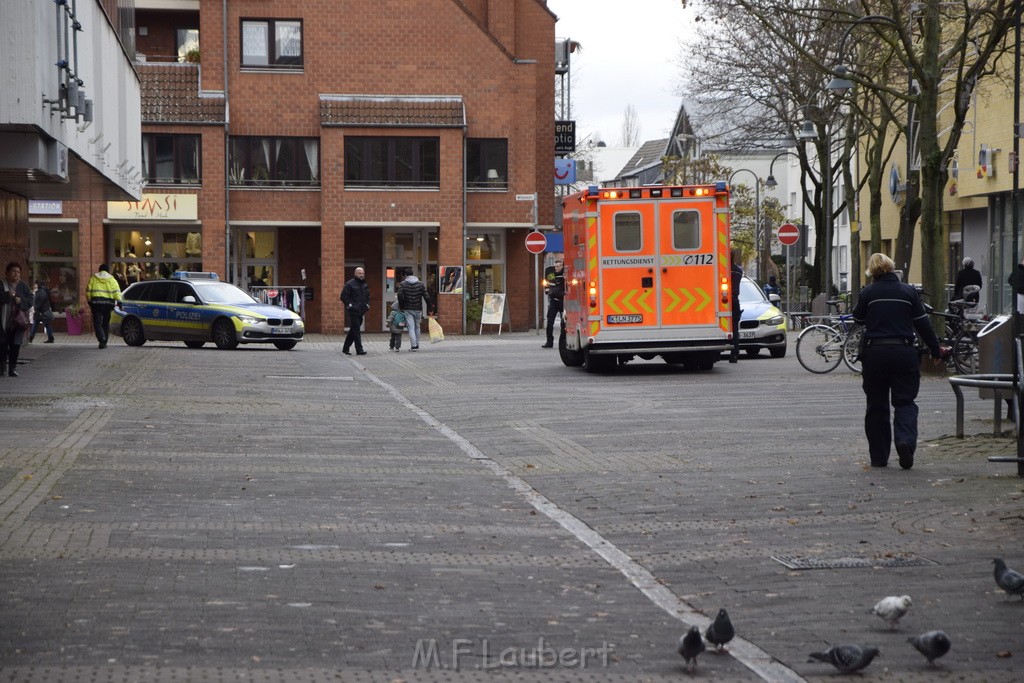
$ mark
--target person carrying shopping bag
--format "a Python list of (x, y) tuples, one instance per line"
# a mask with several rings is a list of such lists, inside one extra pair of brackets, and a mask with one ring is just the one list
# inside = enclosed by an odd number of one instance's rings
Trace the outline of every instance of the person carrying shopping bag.
[(433, 315), (433, 307), (424, 284), (413, 274), (411, 269), (407, 269), (405, 278), (397, 290), (397, 299), (400, 309), (405, 316), (410, 339), (410, 346), (412, 351), (417, 351), (419, 347), (419, 335), (424, 306), (428, 316)]

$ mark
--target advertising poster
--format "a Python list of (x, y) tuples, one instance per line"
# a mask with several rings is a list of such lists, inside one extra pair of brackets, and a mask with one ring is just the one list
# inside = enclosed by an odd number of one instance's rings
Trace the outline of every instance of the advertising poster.
[(505, 304), (505, 293), (485, 293), (484, 295), (481, 318), (481, 324), (492, 324), (501, 325), (503, 321), (503, 316)]
[(454, 294), (461, 294), (463, 291), (463, 268), (460, 266), (441, 266), (440, 271), (440, 284), (439, 289), (440, 293), (445, 294), (449, 293)]

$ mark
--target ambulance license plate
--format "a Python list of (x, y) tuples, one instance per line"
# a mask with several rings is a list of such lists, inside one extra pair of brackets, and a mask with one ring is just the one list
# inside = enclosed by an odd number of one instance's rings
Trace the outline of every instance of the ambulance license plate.
[(643, 316), (640, 314), (624, 314), (622, 315), (611, 315), (607, 316), (607, 324), (638, 324), (643, 322)]

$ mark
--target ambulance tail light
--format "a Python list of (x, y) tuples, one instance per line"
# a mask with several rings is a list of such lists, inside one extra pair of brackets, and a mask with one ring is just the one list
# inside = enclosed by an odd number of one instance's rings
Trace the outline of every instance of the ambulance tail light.
[(589, 304), (590, 308), (597, 308), (597, 285), (596, 281), (590, 281), (589, 284), (588, 295), (589, 293)]
[(728, 303), (728, 296), (730, 288), (728, 278), (722, 276), (720, 288), (721, 292), (721, 301), (723, 304)]

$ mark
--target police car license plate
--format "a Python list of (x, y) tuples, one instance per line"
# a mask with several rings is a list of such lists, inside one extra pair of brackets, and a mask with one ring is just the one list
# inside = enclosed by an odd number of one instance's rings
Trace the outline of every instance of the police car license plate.
[(740, 338), (743, 339), (747, 339), (754, 338), (755, 334), (753, 331), (746, 331), (744, 332), (740, 332)]
[(638, 324), (643, 322), (643, 316), (639, 314), (625, 314), (623, 315), (611, 315), (607, 316), (607, 320), (608, 324)]
[(284, 334), (289, 334), (290, 332), (289, 328), (277, 327), (271, 327), (271, 335)]

